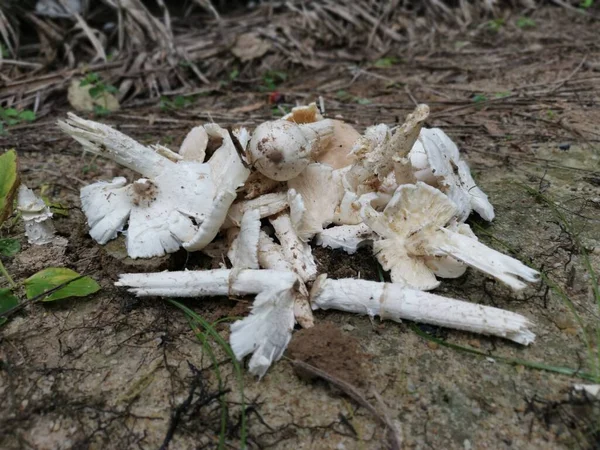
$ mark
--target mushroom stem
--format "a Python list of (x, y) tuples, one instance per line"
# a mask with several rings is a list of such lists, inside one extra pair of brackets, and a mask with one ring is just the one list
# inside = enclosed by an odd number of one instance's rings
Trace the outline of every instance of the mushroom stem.
[(139, 143), (133, 139), (107, 125), (83, 119), (69, 112), (68, 119), (64, 121), (58, 121), (59, 128), (81, 144), (85, 150), (110, 159), (149, 178), (154, 178), (162, 173), (166, 167), (174, 168), (176, 163), (161, 155), (150, 148)]
[[(286, 259), (281, 246), (275, 243), (265, 232), (261, 231), (259, 236), (258, 253), (258, 261), (261, 268), (268, 269), (286, 271), (293, 271), (292, 264)], [(299, 287), (294, 296), (294, 316), (298, 323), (304, 328), (309, 328), (314, 326), (314, 319), (310, 304), (308, 291), (304, 283), (299, 283)]]
[(292, 225), (289, 214), (280, 214), (278, 217), (269, 220), (275, 229), (275, 233), (281, 244), (282, 250), (285, 257), (290, 263), (303, 282), (313, 281), (316, 276), (317, 272), (316, 262), (313, 257), (310, 245), (302, 241), (298, 236)]
[(139, 297), (152, 296), (177, 297), (198, 297), (257, 294), (265, 291), (291, 289), (297, 281), (297, 276), (291, 272), (272, 270), (253, 270), (249, 269), (237, 271), (233, 277), (229, 277), (235, 269), (216, 269), (205, 271), (188, 271), (149, 273), (133, 273), (120, 275), (114, 286), (128, 287), (128, 291)]
[(403, 319), (472, 332), (502, 337), (527, 346), (535, 340), (535, 334), (529, 330), (530, 321), (524, 316), (497, 308), (473, 304), (420, 291), (406, 288), (399, 284), (350, 279), (332, 280), (321, 274), (315, 282), (311, 291), (311, 302), (314, 309), (334, 309), (349, 312), (367, 314), (399, 322)]
[(435, 256), (449, 255), (503, 282), (515, 290), (523, 289), (527, 285), (521, 279), (531, 282), (539, 281), (539, 273), (513, 258), (490, 248), (470, 237), (449, 230), (441, 227), (438, 232), (428, 235), (427, 239), (420, 240), (418, 235), (415, 236), (416, 240), (409, 240), (407, 247), (411, 253), (423, 253)]

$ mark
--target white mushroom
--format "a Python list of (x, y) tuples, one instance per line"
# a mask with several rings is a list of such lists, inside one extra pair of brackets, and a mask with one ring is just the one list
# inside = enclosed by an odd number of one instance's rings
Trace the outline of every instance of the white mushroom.
[(52, 219), (53, 214), (50, 209), (41, 198), (37, 197), (33, 191), (23, 184), (19, 188), (17, 204), (17, 209), (20, 212), (25, 224), (25, 233), (30, 244), (39, 245), (54, 243), (66, 244), (66, 239), (54, 235), (56, 231)]
[(491, 221), (494, 217), (494, 210), (488, 199), (487, 195), (478, 187), (472, 177), (467, 163), (460, 158), (459, 150), (455, 143), (439, 128), (428, 129), (423, 128), (408, 157), (396, 165), (396, 179), (399, 184), (420, 180), (440, 189), (456, 204), (459, 212), (458, 218), (463, 223), (474, 209), (484, 220)]
[[(115, 237), (129, 219), (126, 244), (129, 256), (133, 258), (158, 256), (175, 251), (182, 245), (190, 251), (201, 249), (214, 239), (225, 219), (228, 209), (235, 199), (237, 188), (243, 183), (250, 173), (241, 160), (227, 131), (214, 124), (205, 125), (206, 134), (223, 142), (207, 163), (179, 160), (175, 162), (106, 125), (82, 119), (71, 114), (66, 122), (59, 122), (59, 127), (83, 145), (86, 150), (109, 158), (145, 176), (128, 186), (124, 178), (117, 178), (110, 183), (100, 182), (84, 187), (81, 192), (82, 207), (90, 225), (90, 235), (102, 245)], [(247, 137), (247, 133), (240, 131), (242, 137)]]
[(179, 153), (185, 160), (203, 163), (205, 158), (207, 145), (208, 145), (208, 134), (203, 126), (196, 126), (189, 132), (180, 146)]
[(416, 140), (423, 124), (429, 114), (429, 109), (427, 105), (419, 105), (412, 113), (408, 115), (406, 121), (392, 134), (386, 125), (378, 125), (367, 129), (364, 136), (357, 142), (353, 150), (353, 154), (356, 159), (352, 167), (346, 175), (346, 182), (353, 192), (359, 195), (377, 190), (379, 186), (394, 169), (395, 164), (406, 159)]
[(239, 201), (234, 203), (229, 210), (225, 221), (222, 226), (222, 229), (225, 229), (236, 226), (240, 226), (241, 220), (245, 212), (252, 209), (255, 209), (259, 211), (260, 218), (270, 217), (288, 208), (289, 205), (287, 192), (280, 192), (276, 193), (265, 194), (251, 200)]
[(316, 234), (320, 232), (327, 226), (333, 222), (336, 210), (342, 199), (344, 191), (338, 171), (334, 171), (329, 165), (314, 163), (309, 165), (298, 177), (288, 181), (288, 199), (290, 207), (290, 214), (293, 226), (301, 240), (308, 241)]
[(315, 279), (317, 272), (316, 262), (313, 257), (310, 245), (301, 240), (294, 229), (289, 214), (283, 213), (269, 220), (275, 229), (275, 233), (281, 245), (283, 253), (287, 261), (290, 262), (294, 270), (299, 276), (304, 283)]
[(375, 233), (366, 224), (362, 223), (357, 225), (345, 225), (328, 228), (317, 235), (316, 243), (321, 246), (333, 249), (341, 249), (349, 254), (353, 254), (362, 246), (371, 244), (376, 237)]
[(249, 144), (248, 153), (249, 162), (260, 172), (269, 178), (279, 181), (289, 180), (299, 175), (311, 161), (311, 155), (327, 143), (333, 132), (333, 126), (330, 120), (323, 120), (312, 123), (298, 125), (282, 119), (274, 121), (264, 122), (255, 129)]
[(251, 314), (247, 317), (234, 323), (231, 328), (230, 344), (234, 353), (239, 360), (253, 352), (249, 364), (250, 372), (262, 378), (270, 365), (281, 357), (290, 340), (294, 324), (293, 302), (298, 284), (298, 275), (287, 271), (265, 270), (250, 270), (219, 269), (206, 271), (167, 272), (139, 274), (122, 274), (114, 285), (124, 287), (138, 296), (194, 297), (256, 294)]
[[(265, 269), (270, 269), (284, 271), (294, 271), (293, 266), (285, 257), (282, 246), (276, 243), (265, 233), (262, 230), (260, 233), (258, 249), (258, 259), (260, 266)], [(300, 282), (294, 296), (294, 316), (297, 322), (304, 328), (309, 328), (314, 326), (314, 319), (309, 300), (309, 294), (304, 282)]]
[(493, 307), (478, 305), (411, 289), (396, 283), (384, 283), (353, 279), (332, 280), (321, 274), (314, 284), (311, 291), (311, 301), (314, 309), (333, 309), (389, 319), (398, 322), (402, 319), (489, 335), (499, 336), (527, 346), (534, 341), (535, 335), (530, 329), (531, 323), (525, 316)]
[(369, 195), (364, 196), (361, 213), (366, 224), (382, 238), (373, 243), (374, 252), (385, 270), (390, 270), (392, 281), (417, 289), (427, 290), (435, 288), (439, 284), (432, 270), (428, 267), (425, 258), (432, 256), (450, 256), (490, 275), (505, 283), (515, 290), (524, 288), (525, 284), (521, 279), (532, 282), (537, 281), (539, 273), (514, 259), (487, 247), (471, 237), (444, 227), (456, 216), (456, 206), (440, 191), (419, 181), (416, 185), (401, 185), (382, 213), (377, 212), (369, 203)]

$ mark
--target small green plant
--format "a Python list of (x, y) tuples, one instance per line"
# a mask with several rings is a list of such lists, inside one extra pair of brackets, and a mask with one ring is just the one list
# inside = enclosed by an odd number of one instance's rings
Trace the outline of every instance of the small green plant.
[[(185, 315), (191, 328), (198, 340), (202, 343), (204, 350), (208, 355), (212, 363), (212, 367), (218, 382), (219, 392), (224, 392), (224, 382), (219, 363), (211, 346), (211, 341), (215, 342), (225, 353), (232, 363), (239, 390), (241, 410), (240, 425), (240, 444), (239, 448), (246, 448), (247, 433), (246, 424), (246, 411), (244, 393), (244, 388), (242, 367), (238, 362), (236, 357), (227, 341), (220, 336), (214, 327), (219, 323), (224, 321), (235, 320), (235, 318), (228, 318), (222, 319), (211, 324), (186, 306), (174, 300), (167, 299), (167, 301), (182, 311)], [(219, 448), (225, 448), (226, 431), (227, 423), (227, 406), (222, 396), (219, 397), (221, 405), (221, 426), (219, 438)]]
[(375, 67), (380, 68), (388, 68), (398, 64), (399, 61), (398, 58), (392, 57), (385, 57), (377, 60), (374, 64)]
[(531, 28), (535, 28), (536, 24), (534, 20), (530, 18), (522, 16), (517, 19), (516, 24), (518, 28), (524, 29)]
[(3, 58), (8, 58), (10, 55), (7, 47), (1, 42), (0, 43), (0, 54), (2, 57)]
[(370, 100), (366, 98), (355, 96), (351, 94), (344, 90), (340, 90), (336, 92), (336, 97), (340, 100), (344, 102), (353, 102), (362, 105), (367, 105), (371, 103), (371, 100)]
[(505, 24), (505, 20), (502, 18), (499, 18), (491, 20), (487, 23), (488, 29), (489, 29), (494, 32), (498, 32)]
[(588, 9), (592, 7), (594, 3), (594, 0), (582, 0), (579, 5), (581, 9)]
[(258, 87), (262, 91), (272, 91), (276, 90), (277, 86), (287, 80), (287, 74), (284, 72), (271, 70), (264, 73), (262, 79), (263, 77), (263, 86)]
[(0, 107), (0, 134), (6, 134), (6, 126), (12, 126), (20, 124), (24, 122), (32, 122), (36, 120), (36, 115), (34, 111), (30, 110), (24, 110), (20, 111), (14, 108), (4, 108)]
[(196, 101), (196, 98), (192, 96), (185, 96), (179, 95), (171, 99), (167, 97), (163, 96), (160, 101), (159, 106), (161, 110), (170, 110), (183, 109), (192, 104)]
[(509, 96), (513, 94), (509, 91), (506, 91), (502, 92), (498, 92), (494, 94), (494, 98), (496, 98), (496, 99), (509, 97)]
[(118, 89), (114, 85), (104, 82), (97, 72), (90, 72), (80, 81), (80, 87), (91, 86), (89, 90), (89, 95), (95, 100), (102, 99), (104, 104), (94, 104), (94, 114), (101, 116), (109, 114), (111, 111), (108, 107), (108, 95), (114, 95), (118, 93)]
[(482, 103), (488, 101), (488, 97), (486, 95), (482, 94), (475, 94), (472, 99), (474, 103)]
[(238, 77), (240, 73), (238, 69), (236, 68), (237, 69), (233, 69), (229, 74), (229, 80), (231, 81), (235, 81)]
[(546, 111), (546, 115), (549, 120), (554, 120), (556, 117), (556, 112), (550, 109)]

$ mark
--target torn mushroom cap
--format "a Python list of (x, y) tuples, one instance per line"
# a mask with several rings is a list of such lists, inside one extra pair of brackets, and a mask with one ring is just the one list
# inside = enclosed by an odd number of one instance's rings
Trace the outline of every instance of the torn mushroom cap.
[(52, 213), (50, 209), (41, 198), (37, 197), (33, 191), (23, 184), (19, 188), (17, 204), (17, 209), (20, 212), (25, 223), (25, 231), (29, 244), (42, 245), (56, 241), (55, 228), (52, 221)]
[(386, 270), (391, 270), (392, 281), (417, 289), (426, 290), (434, 288), (439, 284), (433, 272), (426, 264), (425, 257), (432, 256), (450, 256), (490, 275), (505, 283), (516, 290), (524, 288), (525, 284), (521, 279), (532, 282), (537, 281), (539, 273), (516, 260), (487, 247), (469, 236), (444, 228), (456, 214), (456, 206), (440, 191), (419, 181), (416, 185), (401, 185), (381, 214), (370, 205), (368, 194), (362, 200), (363, 207), (361, 211), (364, 220), (382, 239), (375, 242), (373, 247), (379, 261)]
[[(412, 173), (408, 179), (396, 170), (396, 178), (398, 183), (412, 182), (412, 176), (417, 179), (440, 189), (455, 203), (458, 209), (458, 220), (464, 222), (474, 209), (484, 220), (491, 221), (494, 217), (494, 210), (488, 199), (487, 195), (478, 187), (472, 177), (467, 163), (460, 158), (459, 150), (455, 143), (439, 128), (427, 129), (423, 128), (409, 155), (410, 163), (412, 167)], [(401, 173), (406, 174), (404, 168)]]
[[(330, 140), (324, 145), (319, 147), (313, 155), (314, 161), (328, 165), (335, 169), (339, 169), (350, 165), (355, 160), (350, 154), (355, 144), (361, 136), (351, 125), (339, 120), (332, 120), (333, 128), (333, 134)], [(294, 107), (291, 112), (284, 116), (282, 119), (299, 124), (304, 124), (317, 122), (324, 119), (315, 102), (305, 106)]]
[(333, 126), (330, 120), (324, 120), (314, 123), (298, 125), (285, 119), (261, 123), (255, 130), (252, 136), (248, 150), (248, 158), (250, 163), (260, 172), (269, 178), (279, 181), (289, 180), (299, 175), (311, 161), (311, 155), (327, 143), (333, 132)]
[(127, 187), (124, 178), (118, 178), (109, 183), (95, 183), (82, 189), (81, 194), (82, 206), (91, 228), (90, 235), (101, 243), (105, 243), (116, 236), (124, 227), (128, 219), (127, 240), (128, 255), (134, 258), (158, 256), (175, 251), (183, 244), (188, 250), (198, 250), (209, 243), (217, 234), (236, 195), (235, 191), (249, 175), (249, 170), (245, 168), (227, 131), (214, 124), (205, 125), (208, 136), (220, 137), (222, 144), (207, 163), (184, 161), (175, 162), (152, 149), (141, 144), (106, 125), (82, 119), (70, 114), (68, 122), (59, 122), (60, 128), (83, 145), (84, 149), (109, 158), (146, 176)]
[(309, 164), (300, 175), (288, 182), (289, 189), (288, 198), (292, 223), (297, 234), (301, 240), (307, 242), (316, 234), (321, 232), (324, 228), (333, 222), (336, 210), (342, 199), (344, 192), (340, 174), (327, 165), (318, 163)]

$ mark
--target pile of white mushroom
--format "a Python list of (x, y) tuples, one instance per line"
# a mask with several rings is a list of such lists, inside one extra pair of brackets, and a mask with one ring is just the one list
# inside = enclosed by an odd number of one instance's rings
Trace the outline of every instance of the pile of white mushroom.
[[(239, 360), (250, 354), (249, 371), (262, 377), (272, 363), (281, 357), (290, 339), (296, 322), (305, 328), (313, 325), (312, 309), (335, 309), (399, 321), (405, 319), (507, 338), (526, 346), (535, 339), (528, 319), (518, 314), (423, 292), (438, 287), (438, 278), (457, 278), (471, 265), (517, 290), (538, 279), (538, 273), (516, 260), (481, 244), (465, 222), (473, 209), (488, 222), (495, 215), (486, 195), (477, 187), (456, 146), (442, 130), (422, 128), (430, 109), (422, 104), (395, 130), (381, 124), (368, 128), (363, 135), (342, 121), (323, 118), (315, 104), (299, 107), (281, 119), (260, 124), (252, 135), (243, 127), (230, 132), (213, 123), (192, 128), (177, 154), (160, 145), (147, 147), (108, 126), (71, 115), (58, 126), (84, 146), (84, 150), (106, 157), (139, 173), (143, 177), (129, 184), (121, 177), (88, 185), (81, 190), (82, 208), (87, 217), (92, 238), (102, 245), (124, 232), (128, 254), (133, 258), (149, 258), (177, 251), (180, 247), (213, 255), (226, 254), (231, 264), (218, 270), (123, 274), (117, 283), (139, 296), (191, 297), (256, 295), (251, 314), (231, 326), (230, 344)], [(370, 245), (383, 268), (390, 271), (392, 283), (351, 279), (331, 280), (318, 272), (310, 243), (354, 253), (361, 245)]]

